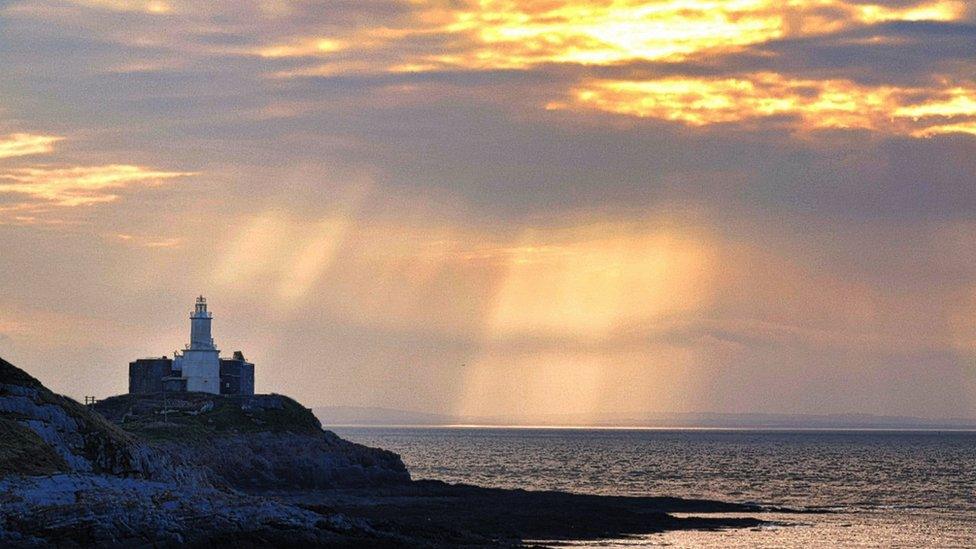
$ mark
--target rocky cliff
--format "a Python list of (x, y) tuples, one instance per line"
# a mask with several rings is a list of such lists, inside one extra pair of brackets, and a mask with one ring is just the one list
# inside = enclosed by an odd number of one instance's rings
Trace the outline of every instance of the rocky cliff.
[(399, 457), (394, 453), (349, 442), (324, 429), (311, 411), (290, 398), (280, 395), (227, 396), (198, 393), (172, 395), (123, 395), (104, 400), (95, 405), (96, 410), (131, 435), (147, 442), (150, 447), (188, 465), (208, 469), (219, 482), (243, 490), (345, 488), (381, 485), (409, 481), (409, 474)]
[(39, 381), (0, 358), (0, 546), (92, 545), (107, 546), (160, 546), (230, 544), (260, 545), (269, 544), (350, 545), (381, 543), (390, 536), (375, 531), (367, 524), (330, 511), (317, 512), (236, 491), (233, 487), (294, 486), (312, 487), (367, 484), (410, 479), (397, 455), (353, 444), (323, 430), (311, 413), (289, 398), (276, 395), (226, 401), (190, 394), (183, 404), (164, 402), (162, 419), (153, 399), (122, 397), (105, 402), (100, 408), (131, 430), (120, 428), (94, 410), (48, 390)]
[(186, 475), (173, 465), (167, 456), (151, 450), (101, 416), (72, 400), (50, 391), (37, 380), (0, 358), (0, 437), (5, 442), (0, 448), (0, 474), (95, 473), (169, 481), (179, 480)]

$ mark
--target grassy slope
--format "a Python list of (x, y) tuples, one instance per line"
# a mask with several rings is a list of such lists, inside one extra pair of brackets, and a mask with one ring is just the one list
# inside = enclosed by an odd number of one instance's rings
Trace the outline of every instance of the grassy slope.
[(30, 429), (13, 420), (0, 417), (0, 478), (9, 474), (36, 475), (43, 475), (61, 472), (67, 472), (69, 468), (65, 461), (47, 444), (36, 434)]
[[(85, 445), (83, 452), (92, 460), (97, 454), (105, 458), (95, 463), (96, 468), (127, 462), (126, 451), (134, 442), (130, 435), (87, 407), (71, 399), (52, 392), (39, 381), (22, 370), (0, 358), (0, 399), (5, 395), (3, 385), (23, 387), (37, 391), (37, 403), (58, 406), (77, 423)], [(0, 412), (0, 419), (3, 423), (0, 427), (0, 447), (0, 460), (0, 475), (12, 473), (32, 474), (36, 471), (55, 472), (66, 466), (61, 458), (31, 430), (17, 421), (27, 419), (10, 412)], [(21, 457), (26, 452), (35, 455), (38, 462), (34, 463)]]
[[(103, 400), (96, 405), (96, 410), (119, 424), (129, 433), (140, 439), (151, 441), (188, 440), (203, 440), (213, 436), (227, 434), (261, 432), (267, 431), (312, 434), (321, 432), (321, 425), (311, 411), (292, 399), (279, 395), (259, 395), (254, 397), (232, 396), (187, 393), (169, 396), (166, 400), (162, 395), (122, 395)], [(255, 403), (280, 403), (280, 407), (248, 406)]]

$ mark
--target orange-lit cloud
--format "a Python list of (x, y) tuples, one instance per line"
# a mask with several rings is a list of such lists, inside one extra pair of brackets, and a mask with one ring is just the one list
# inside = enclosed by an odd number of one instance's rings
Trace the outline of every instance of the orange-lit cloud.
[(0, 159), (28, 155), (48, 153), (52, 151), (55, 143), (63, 139), (62, 137), (46, 135), (40, 135), (25, 133), (16, 133), (0, 137)]
[[(511, 0), (486, 0), (462, 3), (460, 8), (447, 8), (437, 4), (415, 2), (416, 15), (409, 28), (367, 28), (352, 34), (348, 44), (355, 47), (376, 47), (386, 43), (395, 48), (396, 41), (415, 36), (454, 36), (461, 45), (448, 52), (417, 53), (406, 65), (423, 67), (430, 63), (465, 68), (522, 68), (543, 63), (605, 64), (631, 60), (677, 60), (699, 52), (724, 51), (787, 36), (829, 33), (860, 25), (892, 21), (954, 21), (964, 16), (967, 4), (961, 0), (935, 0), (899, 7), (880, 2), (849, 3), (842, 0), (745, 0), (573, 1), (528, 3)], [(305, 37), (288, 43), (271, 45), (256, 51), (266, 57), (303, 56), (332, 53), (342, 44), (331, 37)]]
[(945, 90), (930, 88), (906, 88), (860, 85), (847, 80), (811, 80), (791, 79), (775, 73), (756, 73), (733, 78), (673, 78), (639, 81), (601, 80), (591, 82), (574, 91), (571, 102), (550, 102), (548, 109), (586, 108), (633, 116), (681, 122), (695, 127), (721, 123), (736, 123), (776, 116), (796, 117), (800, 120), (798, 128), (808, 130), (829, 128), (868, 129), (916, 135), (930, 135), (952, 131), (967, 131), (976, 116), (976, 88), (955, 87)]
[(916, 137), (930, 137), (941, 134), (960, 133), (976, 135), (976, 121), (971, 121), (952, 124), (947, 124), (927, 126), (912, 132), (912, 135)]
[(965, 13), (965, 1), (934, 1), (901, 8), (878, 3), (853, 4), (839, 0), (793, 0), (785, 2), (766, 0), (685, 0), (601, 2), (550, 2), (541, 6), (509, 0), (489, 0), (458, 13), (455, 21), (446, 27), (449, 31), (470, 33), (477, 37), (477, 46), (461, 55), (439, 57), (441, 60), (471, 66), (512, 68), (547, 62), (599, 63), (604, 64), (637, 59), (649, 60), (680, 59), (698, 52), (730, 49), (791, 35), (833, 32), (856, 25), (901, 20), (956, 20)]
[(77, 206), (113, 201), (118, 198), (117, 191), (133, 185), (154, 185), (168, 179), (192, 175), (187, 172), (158, 171), (136, 165), (113, 164), (101, 166), (58, 168), (46, 167), (34, 167), (14, 169), (0, 173), (0, 193), (15, 193), (46, 201), (59, 206)]
[(347, 48), (348, 44), (336, 40), (325, 38), (319, 38), (315, 39), (309, 39), (299, 40), (291, 44), (285, 45), (270, 46), (257, 49), (256, 51), (259, 56), (267, 58), (298, 57), (333, 53)]
[[(414, 15), (404, 27), (377, 26), (328, 36), (305, 36), (272, 43), (255, 51), (264, 58), (308, 57), (321, 59), (273, 73), (277, 77), (328, 76), (357, 73), (419, 73), (448, 70), (476, 71), (506, 69), (529, 70), (542, 65), (562, 64), (612, 67), (637, 61), (671, 64), (717, 55), (730, 55), (749, 47), (784, 38), (823, 36), (878, 23), (918, 21), (956, 22), (966, 17), (967, 3), (960, 0), (936, 0), (901, 3), (830, 0), (761, 0), (559, 1), (533, 4), (508, 0), (485, 0), (448, 7), (420, 2), (413, 3)], [(972, 132), (973, 89), (935, 83), (923, 88), (856, 84), (845, 78), (791, 76), (768, 70), (720, 77), (675, 76), (650, 80), (587, 80), (569, 90), (570, 100), (553, 99), (545, 107), (564, 110), (593, 110), (673, 121), (695, 126), (758, 120), (772, 116), (799, 118), (799, 129), (856, 128), (924, 137), (948, 132)], [(442, 44), (439, 48), (413, 46), (410, 39)]]
[(141, 235), (137, 235), (126, 233), (115, 233), (112, 237), (118, 241), (135, 246), (147, 248), (174, 248), (179, 247), (182, 243), (182, 239), (174, 237), (157, 237)]
[(173, 3), (162, 0), (71, 0), (71, 3), (82, 6), (121, 12), (138, 12), (158, 15), (171, 13), (173, 10)]

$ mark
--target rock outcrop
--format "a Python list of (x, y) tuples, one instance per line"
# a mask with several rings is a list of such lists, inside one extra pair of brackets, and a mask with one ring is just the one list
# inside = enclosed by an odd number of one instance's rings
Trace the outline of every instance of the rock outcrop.
[(148, 442), (151, 447), (187, 465), (207, 469), (218, 482), (243, 490), (347, 488), (382, 485), (410, 481), (406, 467), (395, 453), (349, 442), (322, 428), (321, 424), (311, 411), (290, 398), (280, 395), (227, 396), (198, 393), (185, 393), (174, 395), (123, 395), (102, 400), (94, 408), (130, 434)]
[(375, 531), (364, 521), (328, 511), (312, 511), (234, 490), (253, 475), (265, 484), (316, 486), (340, 485), (347, 474), (354, 484), (410, 479), (396, 454), (354, 445), (322, 430), (312, 414), (292, 400), (277, 395), (232, 402), (195, 401), (192, 394), (184, 414), (167, 415), (161, 426), (151, 411), (138, 422), (139, 410), (153, 410), (152, 405), (123, 397), (102, 407), (111, 412), (122, 403), (130, 426), (143, 428), (127, 432), (90, 408), (48, 390), (39, 381), (0, 358), (0, 546), (166, 546), (231, 544), (248, 546), (292, 544), (323, 546), (387, 543), (389, 535)]
[(50, 391), (34, 378), (0, 358), (0, 437), (5, 442), (0, 449), (0, 476), (10, 474), (40, 474), (62, 472), (111, 474), (117, 476), (172, 481), (187, 477), (184, 471), (178, 470), (166, 455), (153, 451), (96, 413), (74, 401)]
[(49, 476), (27, 477), (12, 476), (0, 480), (0, 546), (94, 546), (105, 547), (209, 545), (245, 538), (254, 544), (290, 542), (323, 545), (341, 541), (349, 534), (356, 536), (370, 532), (364, 521), (351, 521), (339, 514), (312, 512), (263, 498), (256, 498), (204, 486), (176, 486), (170, 483), (92, 474), (58, 474)]

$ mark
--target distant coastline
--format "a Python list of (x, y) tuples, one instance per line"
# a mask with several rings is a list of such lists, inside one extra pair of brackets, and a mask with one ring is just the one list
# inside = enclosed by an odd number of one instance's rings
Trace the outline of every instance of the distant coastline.
[(573, 415), (552, 415), (519, 417), (501, 416), (459, 416), (375, 407), (321, 406), (313, 408), (313, 412), (323, 424), (333, 427), (420, 427), (431, 428), (596, 429), (633, 429), (770, 430), (905, 431), (976, 431), (976, 419), (958, 418), (944, 418), (938, 419), (903, 416), (885, 416), (866, 414), (835, 414), (827, 415), (684, 413), (650, 415), (644, 418), (610, 416), (594, 419)]

